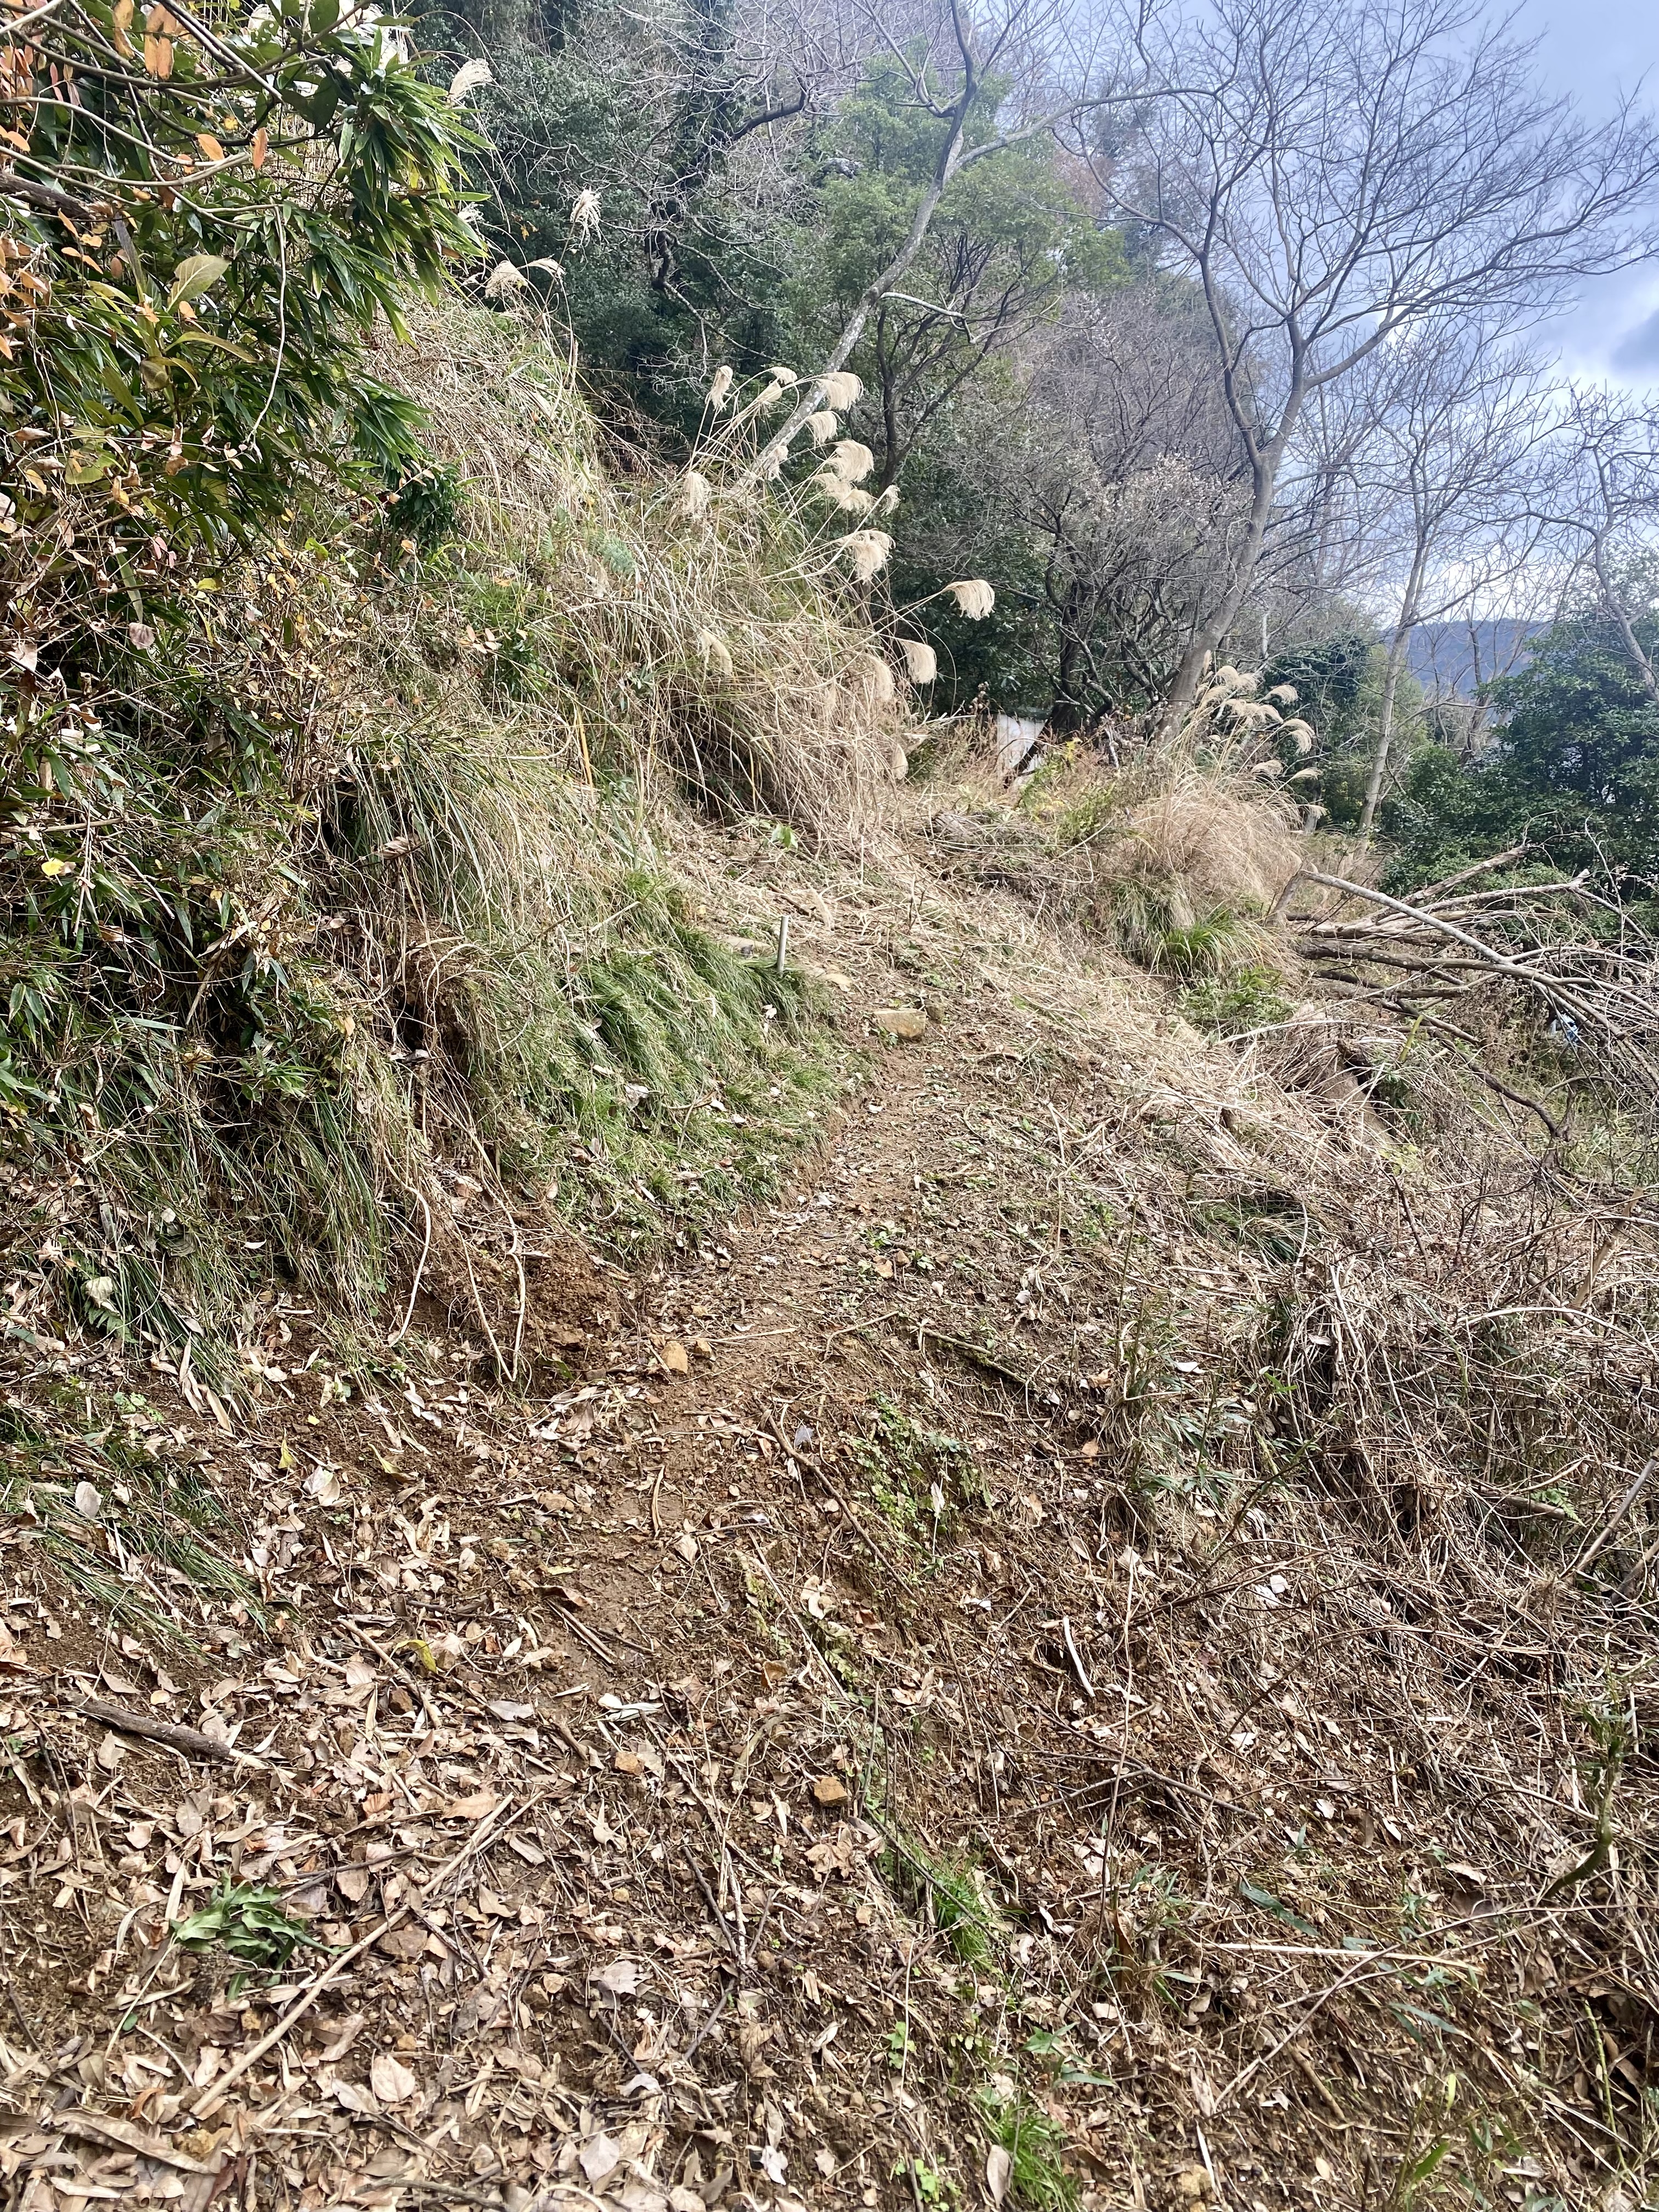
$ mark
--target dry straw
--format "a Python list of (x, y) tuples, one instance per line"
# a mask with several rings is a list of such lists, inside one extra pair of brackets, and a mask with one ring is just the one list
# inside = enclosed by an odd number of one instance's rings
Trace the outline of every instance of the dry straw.
[[(724, 365), (710, 386), (709, 404), (722, 403), (720, 426), (678, 482), (613, 481), (599, 463), (593, 429), (564, 347), (527, 295), (517, 331), (454, 305), (410, 309), (411, 347), (383, 346), (381, 370), (428, 409), (434, 458), (454, 465), (467, 482), (466, 555), (456, 574), (522, 574), (516, 625), (531, 674), (489, 701), (492, 715), (585, 780), (602, 764), (647, 778), (667, 769), (720, 806), (786, 817), (823, 839), (859, 838), (896, 772), (895, 699), (871, 678), (868, 614), (847, 583), (867, 584), (884, 565), (892, 541), (878, 530), (821, 536), (796, 494), (763, 498), (740, 487), (756, 410)], [(838, 482), (860, 456), (852, 441), (839, 468), (825, 456)], [(459, 580), (454, 629), (469, 626)], [(789, 373), (774, 368), (757, 398)]]

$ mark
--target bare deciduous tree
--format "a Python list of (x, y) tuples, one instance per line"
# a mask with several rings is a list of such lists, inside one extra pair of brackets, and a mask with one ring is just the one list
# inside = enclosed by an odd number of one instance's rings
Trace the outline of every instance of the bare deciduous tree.
[(1237, 619), (1272, 524), (1282, 472), (1311, 394), (1352, 372), (1406, 327), (1462, 313), (1543, 314), (1583, 275), (1624, 265), (1652, 248), (1644, 205), (1659, 173), (1659, 140), (1647, 118), (1627, 106), (1608, 125), (1593, 127), (1538, 84), (1528, 49), (1486, 25), (1467, 0), (1224, 0), (1180, 22), (1140, 18), (1127, 31), (1144, 74), (1139, 127), (1096, 154), (1113, 205), (1200, 283), (1221, 357), (1224, 392), (1250, 480), (1250, 510), (1226, 596), (1193, 641), (1171, 684), (1168, 711), (1178, 720), (1192, 699), (1204, 662)]
[(1651, 698), (1659, 704), (1659, 672), (1638, 635), (1628, 594), (1628, 578), (1650, 560), (1659, 539), (1659, 408), (1653, 396), (1627, 401), (1607, 391), (1574, 394), (1565, 432), (1561, 489), (1548, 516), (1567, 542), (1574, 571), (1589, 580), (1598, 605), (1617, 630), (1632, 667)]
[(1535, 489), (1551, 463), (1548, 441), (1557, 409), (1540, 363), (1480, 318), (1459, 315), (1424, 325), (1367, 365), (1364, 406), (1370, 425), (1352, 464), (1356, 502), (1370, 515), (1373, 536), (1393, 539), (1388, 580), (1396, 594), (1382, 680), (1376, 739), (1358, 827), (1362, 843), (1372, 834), (1393, 749), (1399, 685), (1412, 634), (1419, 623), (1442, 621), (1483, 603), (1527, 569), (1539, 552), (1543, 527), (1535, 515)]
[(1054, 719), (1063, 726), (1076, 726), (1103, 704), (1157, 701), (1229, 574), (1228, 547), (1244, 521), (1246, 501), (1212, 342), (1200, 301), (1183, 289), (1149, 282), (1103, 299), (1074, 301), (1050, 337), (1034, 352), (1026, 402), (1040, 427), (1030, 439), (1018, 501), (1024, 520), (1044, 550), (1044, 586), (1059, 635)]
[[(822, 409), (829, 380), (844, 369), (881, 301), (896, 292), (921, 252), (945, 192), (958, 173), (1020, 142), (1042, 136), (1111, 104), (1116, 94), (1101, 86), (1103, 38), (1066, 0), (997, 0), (971, 16), (963, 0), (951, 0), (912, 37), (900, 38), (892, 12), (876, 0), (858, 0), (864, 16), (905, 76), (915, 108), (943, 125), (936, 161), (902, 242), (855, 301), (825, 362), (814, 376), (801, 382), (790, 413), (761, 449), (749, 473), (763, 477), (774, 472), (810, 416)], [(1012, 88), (990, 130), (974, 130), (989, 85), (1005, 76)]]

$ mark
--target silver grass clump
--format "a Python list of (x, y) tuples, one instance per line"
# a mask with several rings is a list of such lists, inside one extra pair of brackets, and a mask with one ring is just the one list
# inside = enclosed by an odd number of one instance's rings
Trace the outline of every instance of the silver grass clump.
[(933, 683), (937, 676), (938, 665), (935, 650), (924, 641), (902, 637), (897, 641), (905, 662), (908, 678), (913, 685), (921, 686)]
[(866, 529), (847, 533), (837, 543), (845, 555), (855, 577), (860, 582), (868, 582), (877, 575), (886, 563), (893, 542), (890, 534), (877, 530)]
[(994, 586), (985, 579), (965, 579), (953, 581), (945, 587), (946, 592), (963, 616), (971, 620), (981, 620), (989, 616), (994, 605), (995, 595)]

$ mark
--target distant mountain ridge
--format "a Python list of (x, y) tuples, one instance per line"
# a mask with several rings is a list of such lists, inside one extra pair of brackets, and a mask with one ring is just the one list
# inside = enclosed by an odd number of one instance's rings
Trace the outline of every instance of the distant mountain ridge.
[(1549, 626), (1544, 623), (1509, 619), (1422, 623), (1413, 629), (1407, 642), (1408, 666), (1429, 697), (1471, 696), (1480, 684), (1497, 675), (1512, 672), (1527, 663), (1528, 641)]

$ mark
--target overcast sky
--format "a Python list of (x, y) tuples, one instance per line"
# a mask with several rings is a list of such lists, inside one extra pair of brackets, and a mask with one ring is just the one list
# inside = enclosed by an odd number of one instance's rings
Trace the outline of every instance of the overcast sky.
[[(1573, 92), (1590, 114), (1604, 113), (1620, 94), (1644, 86), (1648, 100), (1659, 106), (1659, 0), (1522, 0), (1516, 30), (1541, 36), (1540, 67), (1547, 82)], [(1568, 368), (1636, 386), (1659, 386), (1659, 263), (1590, 287), (1579, 310), (1563, 327), (1559, 340)]]

